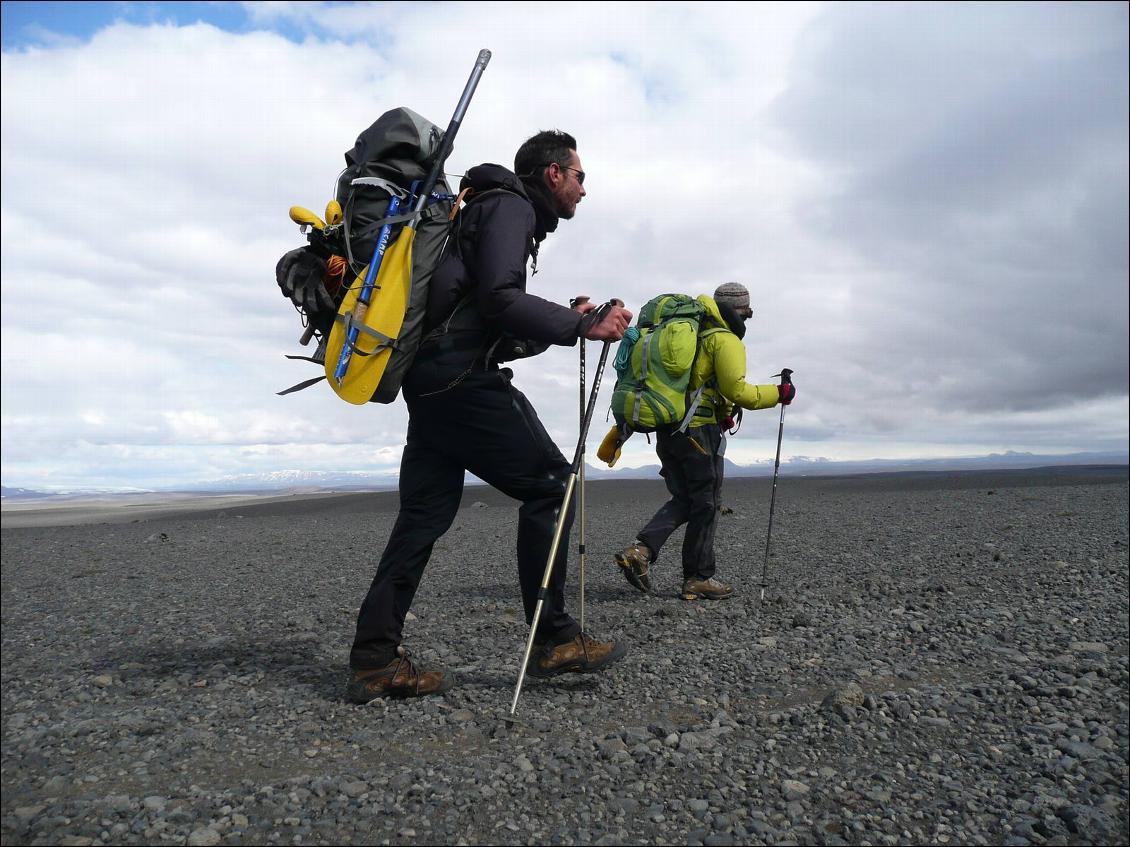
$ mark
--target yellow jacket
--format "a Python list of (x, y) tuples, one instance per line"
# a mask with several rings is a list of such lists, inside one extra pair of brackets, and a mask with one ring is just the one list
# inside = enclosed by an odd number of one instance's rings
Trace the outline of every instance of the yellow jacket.
[(713, 298), (703, 294), (696, 299), (708, 310), (700, 329), (701, 342), (689, 384), (689, 390), (692, 394), (705, 383), (701, 401), (690, 426), (725, 422), (735, 406), (750, 410), (772, 408), (779, 403), (779, 392), (776, 384), (753, 385), (746, 382), (746, 356), (743, 341), (730, 330)]

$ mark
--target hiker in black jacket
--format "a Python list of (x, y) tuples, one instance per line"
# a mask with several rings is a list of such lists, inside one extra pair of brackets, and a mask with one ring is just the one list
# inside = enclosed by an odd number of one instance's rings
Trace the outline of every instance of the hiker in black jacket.
[[(512, 372), (498, 363), (535, 354), (552, 345), (574, 346), (578, 338), (606, 341), (620, 340), (633, 315), (617, 305), (601, 320), (590, 302), (571, 309), (526, 292), (526, 262), (536, 264), (539, 245), (562, 219), (571, 219), (584, 194), (584, 174), (573, 137), (565, 133), (546, 130), (527, 140), (516, 153), (514, 173), (494, 163), (471, 168), (459, 186), (469, 191), (454, 234), (431, 279), (424, 339), (402, 386), (410, 416), (399, 481), (400, 512), (359, 615), (350, 657), (349, 699), (363, 703), (381, 695), (414, 696), (445, 692), (454, 683), (450, 672), (417, 668), (400, 646), (403, 624), (434, 544), (450, 527), (460, 504), (466, 470), (520, 502), (516, 557), (527, 622), (531, 624), (570, 465), (553, 443), (526, 397), (511, 385)], [(527, 673), (539, 677), (601, 669), (625, 655), (625, 644), (592, 640), (565, 610), (564, 592), (571, 514), (567, 519)]]

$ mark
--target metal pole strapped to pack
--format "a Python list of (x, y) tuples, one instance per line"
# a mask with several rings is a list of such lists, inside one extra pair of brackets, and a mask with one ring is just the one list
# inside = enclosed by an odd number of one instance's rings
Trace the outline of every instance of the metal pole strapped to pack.
[[(491, 57), (491, 51), (484, 49), (480, 52), (446, 131), (443, 136), (427, 176), (417, 189), (415, 201), (411, 209), (411, 217), (405, 227), (412, 232), (443, 170), (445, 163), (453, 148), (453, 143), (479, 81)], [(364, 284), (358, 298), (358, 317), (362, 316), (368, 307), (386, 251), (393, 223), (390, 219), (381, 229), (371, 262), (368, 267)], [(339, 387), (343, 382), (359, 336), (357, 327), (351, 327), (340, 352), (333, 377)], [(388, 216), (394, 216), (399, 209), (399, 198), (395, 195), (390, 198)], [(403, 273), (411, 274), (411, 252), (405, 255)]]
[[(581, 431), (554, 532), (537, 600), (509, 714), (514, 714), (522, 688), (527, 666), (532, 652), (535, 636), (548, 589), (556, 556), (559, 549), (564, 526), (582, 463), (584, 452), (584, 445), (591, 422), (611, 341), (604, 341), (592, 387), (581, 423)], [(622, 305), (620, 301), (612, 300), (598, 308), (599, 321), (616, 305)]]
[[(785, 414), (786, 404), (782, 403), (781, 408), (778, 438), (775, 461), (772, 488), (767, 537), (760, 590), (760, 600), (764, 600), (767, 583), (767, 571), (770, 547), (775, 501), (780, 460), (780, 456), (783, 434), (783, 422)], [(793, 371), (784, 367), (781, 372), (772, 378), (780, 378), (783, 384), (790, 384)]]

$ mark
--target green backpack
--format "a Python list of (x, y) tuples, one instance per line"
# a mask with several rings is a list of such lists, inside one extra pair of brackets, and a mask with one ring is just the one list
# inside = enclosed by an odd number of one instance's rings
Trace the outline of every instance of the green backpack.
[(706, 386), (702, 386), (688, 398), (688, 386), (696, 359), (702, 334), (712, 334), (712, 329), (700, 334), (701, 323), (708, 310), (694, 298), (681, 294), (664, 294), (651, 299), (641, 310), (636, 325), (628, 330), (618, 348), (615, 365), (618, 376), (612, 396), (612, 411), (618, 425), (632, 431), (649, 432), (673, 427), (683, 432), (689, 425)]

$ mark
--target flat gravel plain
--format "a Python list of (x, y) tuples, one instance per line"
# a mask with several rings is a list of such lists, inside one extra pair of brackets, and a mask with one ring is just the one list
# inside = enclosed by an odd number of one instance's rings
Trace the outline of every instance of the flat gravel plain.
[[(780, 480), (767, 596), (758, 600), (771, 489), (768, 478), (730, 480), (718, 534), (719, 575), (738, 590), (722, 603), (679, 599), (678, 534), (653, 570), (654, 595), (634, 592), (610, 560), (666, 497), (661, 482), (589, 482), (585, 624), (594, 635), (626, 638), (630, 654), (607, 673), (526, 681), (515, 720), (508, 713), (525, 638), (514, 560), (515, 505), (490, 489), (468, 487), (456, 524), (437, 545), (407, 627), (405, 646), (418, 660), (454, 668), (459, 682), (445, 697), (351, 705), (343, 699), (353, 622), (396, 511), (396, 493), (284, 500), (140, 519), (109, 510), (103, 524), (18, 528), (6, 512), (2, 540), (2, 838), (4, 844), (1091, 844), (1128, 843), (1128, 488), (1125, 468)], [(574, 613), (579, 589), (574, 553), (570, 577)]]

